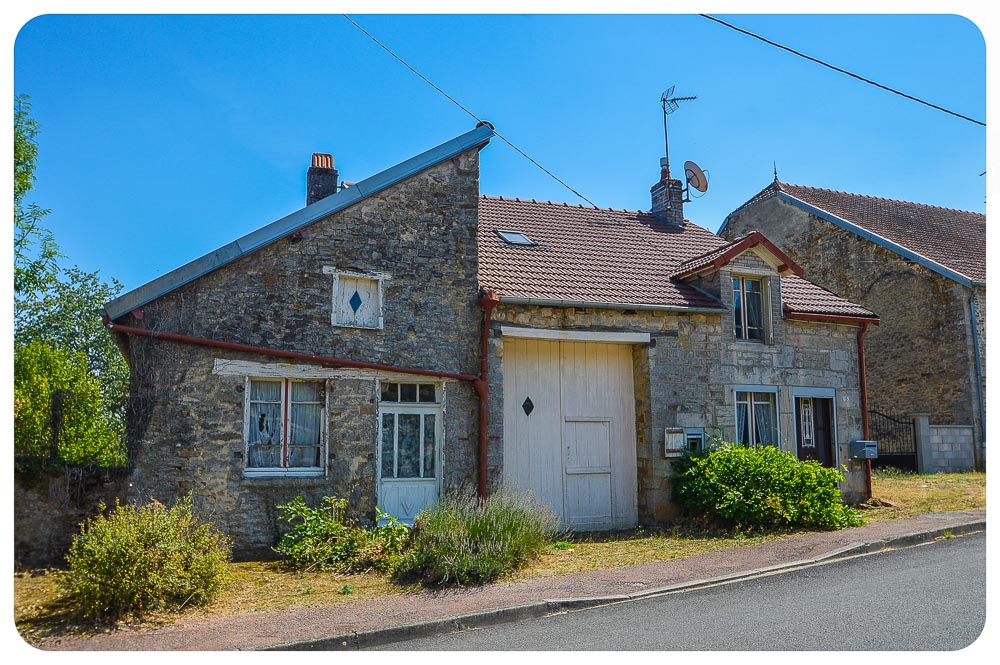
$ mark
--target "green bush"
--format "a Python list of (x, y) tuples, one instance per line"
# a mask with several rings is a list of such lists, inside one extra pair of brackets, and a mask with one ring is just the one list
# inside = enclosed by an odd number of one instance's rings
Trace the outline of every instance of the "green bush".
[(330, 570), (347, 573), (374, 570), (385, 572), (393, 569), (408, 538), (409, 529), (393, 517), (377, 509), (377, 521), (382, 524), (372, 529), (365, 529), (344, 518), (348, 500), (336, 497), (323, 497), (321, 506), (316, 508), (309, 507), (303, 497), (299, 496), (290, 502), (279, 505), (280, 518), (292, 524), (291, 530), (282, 537), (275, 549), (291, 567), (320, 570)]
[(844, 480), (842, 473), (813, 461), (800, 461), (796, 457), (773, 446), (747, 447), (726, 443), (704, 454), (692, 456), (677, 466), (674, 482), (675, 498), (690, 512), (710, 517), (728, 526), (747, 527), (782, 527), (795, 526), (835, 529), (863, 524), (861, 512), (852, 510), (844, 505), (837, 483)]
[(495, 580), (517, 569), (549, 548), (558, 535), (558, 522), (553, 512), (529, 494), (502, 491), (489, 497), (485, 503), (472, 496), (445, 496), (433, 507), (421, 512), (416, 519), (410, 547), (397, 567), (397, 577), (419, 577), (427, 584), (481, 584)]
[(141, 507), (116, 502), (115, 508), (105, 516), (105, 506), (101, 504), (101, 514), (88, 519), (74, 539), (66, 557), (68, 568), (59, 575), (58, 584), (61, 591), (83, 616), (112, 618), (130, 614), (139, 615), (149, 610), (179, 609), (187, 605), (205, 603), (215, 597), (228, 580), (229, 539), (211, 525), (199, 522), (192, 514), (191, 499), (189, 495), (170, 508), (154, 501)]

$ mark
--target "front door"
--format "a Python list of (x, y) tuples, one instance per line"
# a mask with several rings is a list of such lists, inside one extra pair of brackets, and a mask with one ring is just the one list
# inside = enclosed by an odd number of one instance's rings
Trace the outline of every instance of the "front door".
[(833, 453), (833, 400), (828, 398), (806, 397), (797, 397), (795, 401), (798, 456), (799, 460), (811, 460), (820, 462), (823, 466), (832, 467), (836, 465)]
[(408, 524), (412, 524), (418, 513), (435, 503), (439, 491), (442, 414), (439, 396), (441, 388), (436, 384), (382, 383), (379, 407), (379, 439), (378, 466), (379, 470), (378, 505), (382, 511)]

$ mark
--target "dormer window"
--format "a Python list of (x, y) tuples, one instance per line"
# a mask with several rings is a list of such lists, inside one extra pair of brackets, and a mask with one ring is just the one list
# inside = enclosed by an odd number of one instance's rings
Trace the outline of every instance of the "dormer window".
[(515, 230), (497, 230), (496, 232), (507, 244), (530, 246), (536, 244), (523, 233)]
[(733, 311), (735, 336), (737, 340), (758, 341), (763, 342), (765, 338), (765, 306), (764, 287), (765, 281), (759, 278), (739, 277), (733, 276)]

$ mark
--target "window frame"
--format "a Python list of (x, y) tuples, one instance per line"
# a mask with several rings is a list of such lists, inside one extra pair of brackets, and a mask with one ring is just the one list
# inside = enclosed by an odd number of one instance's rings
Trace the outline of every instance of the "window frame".
[[(506, 244), (517, 246), (533, 246), (537, 244), (524, 232), (512, 229), (495, 229), (495, 231)], [(512, 236), (518, 236), (524, 239), (524, 242), (512, 238)]]
[[(445, 382), (425, 381), (404, 381), (394, 380), (379, 380), (376, 387), (377, 403), (377, 430), (376, 481), (380, 483), (384, 482), (435, 481), (436, 490), (440, 495), (440, 485), (443, 475), (445, 434), (444, 417)], [(414, 477), (399, 477), (399, 415), (420, 415), (420, 432), (419, 475)], [(397, 400), (382, 400), (383, 387), (387, 384), (410, 385), (417, 385), (417, 400), (420, 394), (419, 385), (434, 385), (435, 393), (435, 401), (425, 401), (405, 402), (400, 400), (401, 390), (397, 388)], [(384, 415), (393, 415), (393, 476), (384, 478), (382, 471), (383, 459)], [(434, 415), (434, 472), (432, 476), (423, 476), (426, 455), (424, 440), (426, 435), (425, 422), (425, 415)]]
[[(749, 273), (731, 273), (733, 318), (733, 330), (735, 341), (757, 344), (772, 344), (771, 336), (770, 295), (770, 281), (769, 276)], [(760, 283), (760, 307), (761, 315), (759, 339), (748, 337), (748, 311), (746, 295), (747, 291), (746, 286), (747, 280)], [(739, 296), (739, 307), (737, 307), (737, 296)], [(737, 315), (739, 319), (739, 328), (737, 324)], [(737, 280), (739, 284), (738, 289), (736, 284)], [(739, 329), (742, 328), (742, 337)]]
[[(243, 470), (245, 478), (282, 477), (325, 477), (327, 468), (328, 450), (328, 389), (327, 380), (256, 376), (245, 376), (244, 381)], [(269, 467), (249, 467), (251, 440), (251, 384), (255, 382), (281, 383), (279, 416), (281, 423), (280, 449), (282, 465)], [(321, 390), (320, 413), (319, 466), (299, 467), (288, 466), (289, 450), (289, 434), (292, 400), (292, 385), (296, 383), (309, 383), (318, 384)]]
[(775, 437), (774, 446), (781, 448), (781, 413), (778, 388), (774, 386), (760, 386), (738, 385), (733, 387), (734, 411), (734, 442), (738, 445), (746, 445), (750, 447), (758, 447), (758, 442), (753, 442), (752, 434), (748, 437), (751, 441), (746, 444), (740, 441), (739, 416), (740, 405), (741, 401), (739, 397), (740, 393), (748, 393), (750, 397), (747, 403), (748, 409), (748, 432), (757, 431), (753, 395), (768, 395), (773, 408), (774, 425), (773, 430)]
[[(323, 273), (333, 275), (331, 303), (331, 325), (335, 327), (374, 330), (384, 330), (384, 283), (392, 278), (389, 274), (380, 272), (364, 272), (338, 269), (334, 266), (323, 266)], [(344, 321), (338, 321), (338, 300), (342, 277), (357, 280), (366, 280), (376, 283), (378, 301), (376, 305), (376, 325), (371, 326), (359, 325)]]

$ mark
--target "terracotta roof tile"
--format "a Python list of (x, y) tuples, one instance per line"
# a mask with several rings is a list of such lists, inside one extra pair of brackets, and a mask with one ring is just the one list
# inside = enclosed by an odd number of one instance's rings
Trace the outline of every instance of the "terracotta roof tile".
[(836, 316), (856, 318), (869, 318), (874, 320), (878, 318), (873, 312), (840, 297), (800, 277), (793, 275), (781, 277), (782, 303), (786, 311), (794, 312), (800, 314), (816, 314), (826, 316)]
[(986, 281), (986, 218), (983, 214), (928, 205), (848, 193), (825, 189), (775, 182), (742, 207), (774, 195), (778, 190), (851, 223), (935, 262), (974, 281)]
[[(720, 301), (670, 276), (684, 264), (688, 267), (712, 259), (734, 244), (688, 221), (681, 227), (666, 224), (648, 212), (591, 208), (555, 203), (482, 196), (479, 209), (479, 286), (494, 289), (502, 296), (530, 299), (640, 305), (722, 308)], [(848, 316), (874, 316), (870, 312), (794, 276), (782, 279), (783, 288), (789, 278), (791, 300), (784, 298), (793, 311)], [(520, 231), (536, 244), (528, 246), (508, 244), (495, 232), (499, 229)]]

